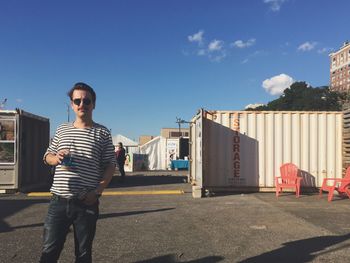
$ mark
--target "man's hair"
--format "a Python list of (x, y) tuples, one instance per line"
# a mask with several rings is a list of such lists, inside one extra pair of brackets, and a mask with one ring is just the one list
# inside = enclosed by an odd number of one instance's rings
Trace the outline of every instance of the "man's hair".
[(73, 98), (73, 94), (74, 90), (83, 90), (89, 92), (91, 94), (93, 103), (95, 106), (96, 98), (96, 94), (92, 87), (91, 87), (85, 83), (81, 82), (79, 82), (75, 84), (74, 85), (67, 94), (70, 98), (71, 101)]
[(122, 142), (118, 142), (118, 144), (122, 147), (123, 147), (123, 143)]

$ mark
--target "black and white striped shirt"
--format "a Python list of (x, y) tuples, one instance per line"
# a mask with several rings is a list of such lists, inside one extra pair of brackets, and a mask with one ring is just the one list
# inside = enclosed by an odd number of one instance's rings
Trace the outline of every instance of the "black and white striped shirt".
[(56, 154), (59, 150), (69, 149), (72, 158), (73, 166), (69, 169), (67, 169), (61, 165), (57, 165), (54, 176), (54, 180), (50, 191), (57, 195), (69, 198), (78, 196), (80, 192), (89, 189), (95, 189), (101, 180), (105, 169), (109, 164), (116, 164), (114, 148), (110, 132), (107, 128), (94, 122), (93, 127), (81, 129), (74, 127), (73, 123), (64, 123), (58, 127), (55, 135), (51, 143), (44, 156), (44, 160), (48, 153)]

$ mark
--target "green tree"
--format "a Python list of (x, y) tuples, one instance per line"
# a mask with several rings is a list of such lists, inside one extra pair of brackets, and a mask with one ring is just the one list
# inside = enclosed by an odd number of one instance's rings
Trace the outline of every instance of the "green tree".
[[(267, 105), (258, 107), (252, 110), (261, 110), (282, 111), (340, 111), (342, 108), (342, 103), (348, 99), (348, 95), (344, 93), (335, 92), (330, 90), (327, 86), (313, 88), (304, 82), (294, 82), (289, 88), (285, 89), (283, 93), (279, 98), (268, 103)], [(249, 110), (253, 109), (246, 109)]]

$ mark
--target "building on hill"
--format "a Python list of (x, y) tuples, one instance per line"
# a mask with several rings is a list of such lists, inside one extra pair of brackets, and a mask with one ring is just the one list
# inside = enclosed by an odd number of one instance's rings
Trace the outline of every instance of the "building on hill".
[(350, 44), (347, 40), (340, 49), (336, 51), (329, 54), (330, 58), (330, 86), (331, 90), (335, 91), (344, 92), (349, 92), (350, 88)]

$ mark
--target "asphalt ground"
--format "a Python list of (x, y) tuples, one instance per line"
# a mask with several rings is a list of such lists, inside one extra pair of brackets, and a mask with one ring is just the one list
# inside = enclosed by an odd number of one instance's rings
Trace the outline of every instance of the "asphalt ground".
[[(199, 199), (192, 198), (191, 185), (185, 182), (187, 178), (186, 174), (180, 173), (170, 175), (155, 173), (151, 175), (134, 174), (127, 177), (125, 183), (119, 184), (116, 176), (106, 192), (152, 191), (155, 193), (160, 190), (182, 190), (184, 194), (145, 194), (101, 196), (100, 214), (93, 249), (93, 262), (189, 262), (193, 263), (218, 262), (350, 262), (350, 200), (336, 197), (333, 202), (328, 202), (325, 194), (321, 200), (316, 193), (304, 195), (297, 199), (292, 193), (284, 193), (277, 199), (273, 193), (262, 193), (221, 195), (217, 193), (210, 197)], [(48, 207), (49, 197), (29, 197), (25, 194), (2, 194), (0, 198), (0, 262), (38, 262), (41, 248), (43, 223)], [(73, 234), (69, 233), (59, 262), (74, 262), (74, 253)]]

